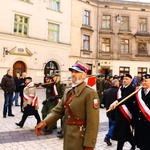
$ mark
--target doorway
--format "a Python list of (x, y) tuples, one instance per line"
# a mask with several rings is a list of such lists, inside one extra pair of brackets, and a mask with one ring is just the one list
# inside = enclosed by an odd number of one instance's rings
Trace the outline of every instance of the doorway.
[(19, 73), (21, 76), (22, 72), (26, 72), (26, 68), (25, 63), (21, 61), (18, 61), (14, 63), (13, 68), (13, 77), (14, 75), (15, 77), (16, 73)]

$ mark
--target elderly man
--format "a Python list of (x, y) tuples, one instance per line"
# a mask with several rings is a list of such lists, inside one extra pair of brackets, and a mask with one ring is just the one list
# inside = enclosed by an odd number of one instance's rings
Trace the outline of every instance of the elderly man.
[[(134, 110), (135, 95), (134, 95), (128, 99), (128, 100), (121, 104), (115, 110), (115, 123), (113, 139), (116, 139), (114, 140), (118, 141), (117, 146), (117, 150), (122, 150), (125, 142), (127, 141), (132, 145), (131, 150), (134, 150), (135, 148), (133, 137), (132, 128), (133, 124), (132, 123), (132, 117)], [(132, 81), (132, 76), (129, 74), (125, 74), (121, 77), (122, 81), (122, 84), (117, 93), (117, 100), (110, 105), (110, 108), (113, 109), (116, 107), (116, 104), (129, 95), (135, 91), (135, 87), (131, 85)]]
[(24, 109), (22, 118), (20, 122), (19, 123), (15, 123), (16, 125), (21, 127), (22, 128), (28, 116), (33, 115), (34, 115), (37, 121), (37, 125), (41, 120), (39, 114), (37, 108), (38, 110), (38, 99), (36, 91), (36, 87), (35, 87), (31, 77), (26, 77), (25, 80), (25, 85), (26, 85), (23, 91), (24, 100), (23, 105), (23, 109)]
[(150, 150), (150, 74), (146, 74), (144, 75), (143, 75), (141, 79), (142, 79), (142, 87), (136, 95), (136, 103), (135, 107), (136, 109), (134, 117), (135, 123), (135, 142), (138, 148), (140, 148), (140, 150)]
[(99, 122), (99, 103), (98, 96), (95, 90), (94, 90), (87, 86), (84, 80), (86, 78), (88, 69), (84, 64), (77, 62), (70, 69), (69, 67), (69, 71), (71, 71), (72, 81), (73, 84), (71, 89), (65, 94), (64, 95), (62, 101), (58, 103), (56, 107), (54, 107), (49, 115), (42, 121), (37, 125), (35, 130), (37, 134), (37, 135), (41, 135), (41, 131), (46, 125), (50, 126), (54, 123), (60, 118), (64, 115), (64, 143), (63, 150), (93, 150), (95, 146), (98, 132)]

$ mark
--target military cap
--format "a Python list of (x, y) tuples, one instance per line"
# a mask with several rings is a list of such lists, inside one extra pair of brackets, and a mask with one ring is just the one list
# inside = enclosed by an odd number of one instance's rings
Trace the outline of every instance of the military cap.
[(150, 79), (150, 74), (146, 74), (141, 77), (141, 81), (145, 79)]
[(76, 62), (73, 66), (69, 68), (69, 71), (75, 70), (79, 72), (83, 72), (87, 73), (88, 71), (88, 67), (84, 64), (80, 62)]
[(26, 77), (25, 80), (28, 79), (28, 80), (32, 80), (32, 78), (30, 77)]
[(112, 78), (114, 77), (111, 75), (109, 75), (109, 79)]
[(57, 71), (57, 73), (55, 73), (54, 72), (53, 77), (57, 76), (61, 76), (60, 75)]
[(128, 77), (132, 79), (132, 76), (129, 74), (123, 74), (121, 77), (121, 81), (123, 78), (124, 77)]
[(52, 79), (52, 76), (47, 76), (46, 79)]

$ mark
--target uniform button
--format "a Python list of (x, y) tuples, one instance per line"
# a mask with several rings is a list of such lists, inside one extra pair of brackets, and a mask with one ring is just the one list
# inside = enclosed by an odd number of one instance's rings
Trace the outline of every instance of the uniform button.
[(67, 117), (70, 118), (70, 116)]
[(141, 111), (142, 110), (138, 111), (141, 112)]
[(138, 120), (141, 120), (141, 118), (138, 118)]
[(96, 140), (91, 141), (94, 143), (96, 143)]

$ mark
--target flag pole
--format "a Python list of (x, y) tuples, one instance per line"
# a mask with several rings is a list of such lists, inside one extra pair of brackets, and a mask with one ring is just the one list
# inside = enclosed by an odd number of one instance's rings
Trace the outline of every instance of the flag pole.
[[(128, 99), (139, 91), (142, 87), (141, 85), (138, 89), (126, 97), (116, 104), (116, 107)], [(105, 111), (107, 112), (111, 111), (110, 107), (108, 110)]]

